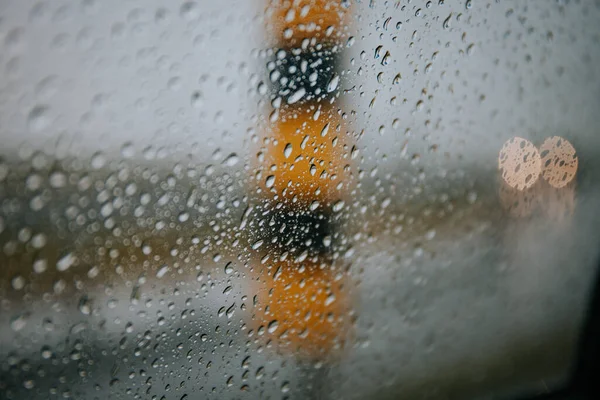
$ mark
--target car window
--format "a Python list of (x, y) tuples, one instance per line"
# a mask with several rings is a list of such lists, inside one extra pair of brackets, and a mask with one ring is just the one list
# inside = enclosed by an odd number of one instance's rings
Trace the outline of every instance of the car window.
[(600, 8), (596, 1), (393, 0), (235, 0), (217, 1), (61, 0), (57, 1), (3, 0), (0, 9), (0, 398), (153, 399), (388, 399), (513, 398), (547, 393), (564, 385), (572, 368), (598, 262), (600, 186), (598, 180), (600, 81)]

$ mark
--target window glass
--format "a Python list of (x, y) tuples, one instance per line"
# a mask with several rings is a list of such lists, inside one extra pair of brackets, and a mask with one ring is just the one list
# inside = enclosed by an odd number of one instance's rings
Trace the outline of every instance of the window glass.
[(0, 9), (0, 398), (265, 399), (269, 398), (388, 399), (510, 398), (546, 393), (563, 385), (572, 366), (598, 262), (600, 107), (600, 7), (596, 1), (393, 0), (229, 0), (225, 1), (95, 0), (3, 0)]

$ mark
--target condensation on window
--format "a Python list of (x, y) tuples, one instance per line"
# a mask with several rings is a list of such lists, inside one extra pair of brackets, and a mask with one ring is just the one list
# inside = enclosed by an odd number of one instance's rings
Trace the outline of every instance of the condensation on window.
[(564, 384), (575, 358), (577, 343), (598, 261), (600, 108), (600, 8), (595, 1), (441, 0), (233, 0), (219, 1), (61, 0), (57, 1), (3, 0), (0, 11), (0, 398), (151, 399), (388, 399), (509, 398), (546, 393)]

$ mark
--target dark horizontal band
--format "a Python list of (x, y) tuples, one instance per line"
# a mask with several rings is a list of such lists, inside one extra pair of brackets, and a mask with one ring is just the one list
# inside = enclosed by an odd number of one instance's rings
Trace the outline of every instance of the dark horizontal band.
[(262, 241), (264, 247), (277, 253), (290, 252), (295, 256), (305, 253), (311, 256), (331, 253), (334, 246), (333, 237), (336, 230), (331, 217), (327, 212), (314, 213), (307, 210), (294, 210), (285, 206), (276, 209), (268, 210), (260, 206), (254, 208), (252, 218), (252, 242)]
[(273, 98), (281, 97), (283, 104), (303, 104), (310, 101), (330, 99), (338, 95), (339, 89), (339, 70), (341, 62), (341, 51), (324, 46), (318, 46), (313, 48), (301, 49), (277, 49), (267, 64), (267, 68)]

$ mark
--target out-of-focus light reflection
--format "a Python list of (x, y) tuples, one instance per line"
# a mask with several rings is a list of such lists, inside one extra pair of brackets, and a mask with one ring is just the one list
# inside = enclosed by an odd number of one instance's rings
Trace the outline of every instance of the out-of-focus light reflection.
[(529, 217), (536, 210), (542, 190), (542, 183), (539, 179), (534, 186), (523, 190), (519, 190), (510, 186), (503, 180), (500, 181), (499, 196), (500, 202), (504, 210), (511, 216), (519, 218)]
[(523, 190), (532, 187), (538, 180), (541, 170), (541, 160), (540, 155), (536, 147), (528, 140), (518, 137), (514, 137), (507, 141), (500, 150), (498, 161), (502, 178), (507, 185), (517, 190)]
[(266, 14), (270, 22), (267, 26), (269, 37), (278, 39), (280, 45), (288, 47), (298, 46), (304, 39), (315, 40), (322, 44), (330, 42), (337, 43), (349, 35), (351, 20), (351, 7), (349, 2), (344, 2), (325, 0), (297, 0), (293, 2), (286, 2), (276, 1), (270, 2), (266, 10)]
[(574, 213), (576, 205), (576, 188), (575, 181), (572, 181), (571, 183), (560, 188), (556, 188), (545, 182), (540, 193), (540, 207), (544, 216), (550, 220), (557, 222), (567, 222)]
[(540, 147), (540, 152), (542, 163), (542, 176), (550, 185), (556, 188), (561, 188), (567, 185), (574, 179), (578, 168), (578, 158), (575, 149), (570, 142), (565, 139), (558, 136), (554, 136), (546, 139)]
[[(574, 147), (565, 139), (557, 136), (553, 136), (545, 140), (538, 151), (532, 143), (524, 139), (516, 137), (511, 139), (504, 144), (499, 154), (499, 167), (502, 178), (499, 188), (499, 198), (501, 206), (510, 216), (521, 218), (533, 215), (537, 212), (547, 218), (554, 221), (564, 221), (574, 213), (576, 203), (575, 190), (575, 180), (578, 164), (578, 160)], [(538, 179), (540, 174), (545, 179)]]

